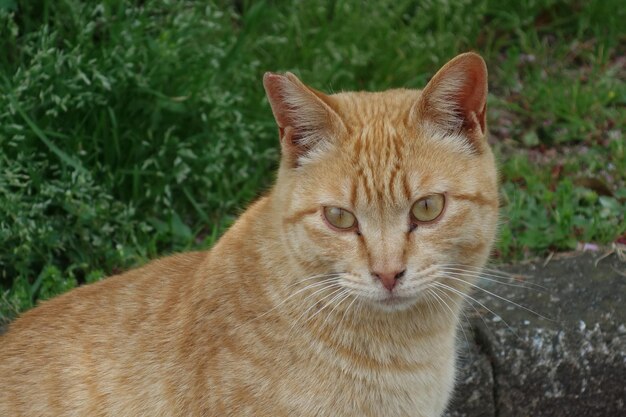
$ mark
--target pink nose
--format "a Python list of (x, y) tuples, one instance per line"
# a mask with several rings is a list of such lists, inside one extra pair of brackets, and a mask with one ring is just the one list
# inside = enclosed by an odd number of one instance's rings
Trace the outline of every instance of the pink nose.
[(392, 291), (401, 277), (404, 276), (406, 269), (398, 272), (372, 272), (372, 276), (373, 275), (381, 281), (382, 285), (390, 291)]

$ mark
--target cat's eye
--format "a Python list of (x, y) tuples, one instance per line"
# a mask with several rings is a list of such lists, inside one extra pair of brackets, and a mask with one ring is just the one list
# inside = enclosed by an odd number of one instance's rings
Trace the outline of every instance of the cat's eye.
[(411, 212), (413, 219), (418, 222), (431, 222), (437, 219), (443, 211), (445, 204), (445, 197), (441, 194), (434, 194), (422, 198), (415, 202), (412, 207)]
[(350, 230), (356, 226), (356, 217), (350, 212), (344, 209), (337, 207), (324, 207), (323, 213), (326, 220), (330, 225), (338, 229), (343, 230)]

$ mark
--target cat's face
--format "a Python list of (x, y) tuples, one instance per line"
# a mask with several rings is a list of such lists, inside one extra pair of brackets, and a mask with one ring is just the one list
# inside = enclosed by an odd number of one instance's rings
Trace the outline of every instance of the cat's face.
[[(282, 129), (283, 160), (276, 189), (284, 205), (284, 240), (291, 255), (309, 275), (331, 276), (341, 288), (382, 309), (393, 310), (408, 308), (427, 298), (429, 290), (444, 280), (443, 271), (458, 267), (481, 267), (486, 260), (494, 238), (498, 213), (497, 178), (493, 157), (484, 138), (484, 121), (473, 115), (474, 124), (468, 126), (463, 119), (463, 103), (455, 103), (448, 90), (446, 97), (456, 108), (451, 112), (436, 113), (437, 90), (428, 87), (422, 92), (407, 90), (393, 90), (382, 93), (344, 93), (327, 97), (315, 92), (310, 103), (298, 96), (298, 105), (329, 107), (322, 109), (329, 114), (307, 114), (318, 131), (309, 126), (298, 130), (297, 121), (278, 120)], [(484, 98), (477, 101), (484, 118)], [(287, 113), (294, 118), (295, 99)], [(445, 73), (432, 79), (446, 82)], [(446, 285), (458, 288), (457, 283), (447, 281)], [(458, 71), (452, 73), (459, 86)]]

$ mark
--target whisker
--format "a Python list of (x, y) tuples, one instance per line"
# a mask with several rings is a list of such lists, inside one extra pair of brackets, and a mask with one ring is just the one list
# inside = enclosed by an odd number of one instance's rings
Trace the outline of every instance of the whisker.
[[(355, 295), (354, 298), (347, 307), (344, 311), (344, 312), (338, 324), (335, 328), (339, 329), (345, 318), (347, 313), (352, 306), (355, 302), (355, 301), (359, 300), (359, 302), (357, 305), (360, 307), (358, 308), (362, 307), (362, 303), (359, 297)], [(359, 308), (359, 312), (360, 314), (360, 310)]]
[(463, 268), (461, 269), (470, 270), (487, 271), (493, 273), (494, 275), (498, 275), (502, 277), (509, 278), (513, 276), (511, 273), (504, 271), (484, 266), (483, 267), (474, 265), (459, 263), (451, 263), (449, 264), (443, 264), (440, 266)]
[(482, 274), (477, 272), (469, 271), (465, 271), (461, 269), (453, 268), (441, 268), (441, 272), (444, 272), (449, 274), (453, 274), (475, 278), (487, 281), (493, 282), (512, 287), (522, 288), (532, 290), (546, 292), (547, 290), (546, 288), (536, 284), (528, 283), (530, 285), (518, 284), (504, 281), (497, 279), (495, 279), (488, 274)]
[(310, 321), (315, 317), (318, 315), (329, 306), (336, 300), (344, 296), (346, 291), (348, 291), (344, 288), (336, 295), (331, 300), (326, 303), (317, 311), (310, 317), (303, 323), (306, 323)]
[[(445, 306), (450, 312), (453, 318), (457, 316), (456, 315), (453, 310), (441, 296), (436, 292), (436, 288), (427, 288), (428, 293), (430, 293), (435, 297), (437, 301), (443, 303)], [(468, 338), (462, 325), (461, 324), (461, 329), (467, 344), (467, 346), (470, 346)], [(458, 308), (459, 308), (458, 304), (455, 303), (457, 307)], [(465, 318), (467, 319), (466, 315)]]
[(331, 310), (327, 315), (326, 319), (324, 321), (320, 327), (324, 327), (328, 321), (332, 316), (333, 312), (347, 299), (352, 295), (349, 290), (346, 289), (342, 294), (343, 298), (339, 301), (337, 303)]
[(454, 277), (449, 275), (445, 275), (445, 277), (454, 280), (459, 281), (465, 283), (486, 293), (497, 298), (523, 309), (540, 317), (547, 320), (554, 322), (554, 320), (550, 318), (546, 317), (539, 313), (527, 307), (510, 300), (483, 288), (478, 285), (472, 283), (457, 277)]
[[(489, 312), (495, 317), (499, 318), (509, 329), (510, 331), (518, 337), (517, 333), (499, 314), (497, 314), (491, 309), (470, 295), (456, 289), (452, 287), (441, 282), (434, 282), (433, 284), (439, 287), (455, 293), (459, 295), (464, 298), (468, 299), (474, 302)], [(482, 318), (482, 314), (474, 307), (474, 311)], [(483, 318), (483, 323), (488, 327), (487, 323)]]
[[(299, 321), (311, 311), (317, 304), (330, 297), (344, 290), (339, 284), (336, 284), (331, 292), (318, 300), (314, 300), (315, 302), (296, 318), (288, 333), (288, 337), (289, 336), (295, 325), (299, 323)], [(328, 288), (323, 288), (316, 291), (306, 298), (306, 302), (312, 298), (317, 294), (327, 289)]]
[[(265, 316), (283, 305), (297, 295), (307, 290), (321, 286), (327, 285), (332, 286), (332, 281), (335, 281), (335, 278), (331, 278), (321, 281), (315, 282), (304, 287), (295, 292), (284, 299), (279, 303), (273, 307), (257, 316), (234, 327), (233, 330), (236, 330), (249, 323), (253, 321), (261, 318)], [(331, 282), (331, 284), (327, 283)]]
[[(481, 313), (471, 302), (467, 302), (468, 305), (471, 306), (474, 311), (481, 320), (485, 327), (485, 328), (489, 328), (489, 326), (485, 320), (485, 319)], [(471, 322), (467, 316), (468, 315), (465, 315), (466, 319), (470, 325), (471, 328)], [(442, 289), (442, 294), (445, 294), (450, 298), (452, 297), (448, 294), (447, 295)], [(499, 318), (499, 316), (492, 312), (493, 316)], [(465, 302), (465, 297), (463, 294), (462, 297)], [(470, 298), (472, 297), (466, 296)], [(515, 333), (514, 330), (513, 333)]]
[[(494, 312), (482, 303), (473, 297), (454, 288), (440, 282), (434, 282), (433, 284), (440, 287), (453, 292), (461, 296), (461, 297), (469, 299), (475, 302), (488, 311), (495, 317), (499, 318), (515, 336), (521, 340), (521, 338), (515, 330), (499, 315)], [(479, 316), (482, 320), (486, 327), (488, 328), (488, 326), (484, 319), (478, 310), (473, 306), (474, 309)]]
[[(315, 282), (304, 287), (298, 290), (292, 294), (290, 295), (277, 306), (279, 306), (283, 304), (283, 303), (306, 290), (314, 288), (321, 286), (329, 285), (333, 285), (332, 282), (337, 280), (334, 278), (330, 278), (325, 280)], [(327, 284), (330, 282), (332, 284)]]
[(334, 274), (321, 274), (315, 275), (298, 280), (288, 285), (286, 288), (290, 288), (291, 287), (299, 284), (306, 281), (322, 278), (334, 279), (340, 276), (342, 274), (336, 273), (332, 273)]
[[(515, 277), (521, 277), (526, 279), (530, 279), (534, 278), (533, 276), (525, 274), (515, 273), (515, 274), (510, 272), (504, 271), (486, 266), (481, 268), (482, 269), (492, 273), (497, 274), (515, 279)], [(479, 268), (477, 267), (473, 266), (475, 267), (473, 268)]]
[(525, 282), (531, 285), (535, 285), (544, 288), (537, 284), (530, 282), (525, 281), (534, 278), (528, 275), (522, 274), (515, 274), (488, 267), (480, 267), (471, 265), (461, 264), (446, 264), (441, 267), (455, 267), (463, 269), (470, 271), (473, 270), (473, 271), (488, 272), (490, 276), (507, 279), (507, 280), (519, 282), (518, 276), (524, 278)]
[(426, 289), (427, 294), (429, 294), (433, 295), (435, 301), (437, 301), (440, 306), (444, 307), (444, 306), (449, 310), (453, 317), (455, 315), (453, 311), (450, 307), (450, 306), (443, 302), (443, 301), (440, 297), (435, 290), (438, 288), (436, 288), (431, 287)]
[(520, 277), (525, 279), (523, 282), (534, 285), (540, 285), (530, 282), (526, 281), (535, 278), (529, 275), (519, 274), (513, 274), (508, 272), (486, 267), (482, 267), (470, 265), (462, 264), (442, 264), (439, 268), (457, 268), (465, 271), (472, 272), (484, 273), (495, 278), (501, 278), (510, 281), (520, 282)]
[[(287, 333), (286, 340), (289, 340), (291, 334), (295, 327), (298, 325), (304, 324), (309, 321), (312, 317), (309, 318), (300, 324), (300, 320), (310, 312), (317, 304), (330, 297), (335, 296), (339, 293), (342, 293), (343, 291), (347, 291), (338, 284), (336, 284), (331, 292), (325, 296), (318, 300), (314, 300), (315, 302), (296, 318)], [(320, 290), (318, 290), (309, 296), (306, 300), (310, 300), (314, 295), (328, 288), (323, 288)], [(313, 317), (316, 315), (328, 305), (328, 302), (323, 307), (314, 314)], [(279, 355), (282, 354), (282, 351), (286, 343), (281, 348)]]
[[(456, 306), (463, 315), (466, 324), (469, 329), (473, 328), (472, 327), (471, 322), (465, 311), (465, 305), (468, 304), (465, 299), (462, 299), (461, 304), (460, 306), (448, 293), (441, 291), (440, 295), (445, 297)], [(468, 345), (468, 353), (469, 351), (470, 347)], [(465, 335), (465, 333), (463, 327), (462, 328), (462, 329)], [(467, 342), (467, 336), (466, 338), (465, 336), (466, 340)]]
[[(532, 287), (536, 287), (544, 290), (548, 290), (548, 288), (542, 285), (530, 281), (530, 277), (522, 275), (515, 275), (488, 269), (480, 270), (476, 269), (474, 270), (465, 270), (468, 272), (478, 273), (482, 275), (496, 279), (500, 279), (508, 282), (515, 283), (520, 285), (524, 284)], [(524, 280), (521, 280), (518, 278), (523, 276)], [(462, 270), (465, 268), (457, 268)]]
[[(437, 311), (436, 307), (433, 307), (432, 299), (429, 297), (425, 297), (426, 304), (428, 308), (429, 313), (433, 314), (437, 312)], [(431, 294), (432, 289), (433, 291), (432, 287), (428, 286), (425, 290), (427, 295), (430, 294)]]

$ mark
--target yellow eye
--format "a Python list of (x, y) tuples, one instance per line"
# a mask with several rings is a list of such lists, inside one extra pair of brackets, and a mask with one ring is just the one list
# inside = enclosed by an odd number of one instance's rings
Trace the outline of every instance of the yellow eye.
[(339, 229), (346, 230), (353, 228), (356, 224), (356, 219), (354, 215), (350, 212), (344, 209), (337, 207), (324, 207), (324, 215), (326, 220), (333, 226)]
[(416, 201), (412, 207), (411, 212), (414, 219), (420, 222), (430, 222), (438, 218), (444, 209), (445, 199), (442, 194), (433, 194)]

